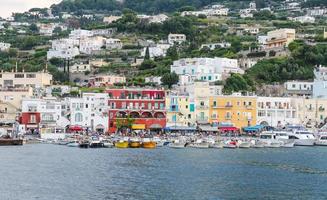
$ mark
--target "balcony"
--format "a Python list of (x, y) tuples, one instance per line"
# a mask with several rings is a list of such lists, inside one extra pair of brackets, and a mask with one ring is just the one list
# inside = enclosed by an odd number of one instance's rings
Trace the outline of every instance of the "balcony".
[(205, 110), (209, 108), (207, 105), (200, 105), (196, 107), (198, 108), (196, 109), (201, 110)]
[(201, 117), (197, 116), (196, 119), (197, 123), (203, 124), (208, 123), (208, 117)]

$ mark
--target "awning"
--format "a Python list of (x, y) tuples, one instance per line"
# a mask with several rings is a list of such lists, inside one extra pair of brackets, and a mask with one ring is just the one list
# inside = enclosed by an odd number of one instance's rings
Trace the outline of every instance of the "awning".
[(81, 131), (84, 129), (80, 126), (71, 126), (69, 129), (72, 131)]
[(218, 128), (217, 127), (209, 126), (201, 125), (203, 126), (199, 126), (199, 129), (202, 131), (214, 132), (218, 132)]
[(94, 128), (97, 129), (104, 129), (105, 128), (104, 125), (100, 124), (99, 124)]
[(177, 130), (184, 131), (195, 131), (196, 129), (196, 127), (192, 127), (180, 126), (171, 126), (169, 127), (165, 127), (165, 130), (168, 131), (179, 131)]
[(159, 124), (152, 124), (152, 126), (151, 124), (149, 128), (152, 129), (162, 129), (163, 127)]
[(255, 126), (251, 126), (243, 128), (243, 131), (248, 132), (255, 132), (259, 131), (265, 127), (261, 125), (257, 125)]
[(217, 128), (221, 131), (238, 131), (238, 128), (234, 127), (219, 127)]
[(137, 130), (141, 130), (145, 129), (145, 124), (133, 124), (132, 127), (132, 129)]

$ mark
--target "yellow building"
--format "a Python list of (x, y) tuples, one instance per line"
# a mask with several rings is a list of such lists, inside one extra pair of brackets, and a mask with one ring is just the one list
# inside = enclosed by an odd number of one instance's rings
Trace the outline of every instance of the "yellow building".
[(169, 127), (196, 127), (195, 118), (195, 107), (193, 99), (188, 96), (184, 96), (172, 94), (169, 92), (167, 92), (166, 98), (167, 118), (167, 122), (166, 126)]
[(256, 106), (257, 102), (256, 97), (252, 96), (210, 96), (209, 99), (209, 121), (211, 124), (226, 123), (231, 123), (235, 127), (239, 128), (256, 125)]

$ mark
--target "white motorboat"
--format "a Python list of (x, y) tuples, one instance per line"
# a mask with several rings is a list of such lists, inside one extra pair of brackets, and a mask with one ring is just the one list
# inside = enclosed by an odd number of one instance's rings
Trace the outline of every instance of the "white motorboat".
[(202, 140), (203, 139), (200, 139), (196, 140), (197, 141), (191, 143), (188, 145), (187, 146), (195, 148), (200, 148), (204, 149), (209, 148), (209, 143)]
[(76, 139), (75, 141), (73, 141), (67, 144), (68, 147), (79, 147), (79, 143)]
[(111, 148), (114, 147), (113, 141), (112, 143), (110, 140), (105, 140), (107, 139), (100, 141), (103, 143), (103, 147), (107, 148)]
[(294, 147), (295, 142), (294, 142), (288, 141), (290, 142), (285, 142), (280, 146), (286, 148), (290, 148)]
[(313, 133), (310, 132), (305, 130), (297, 130), (293, 132), (287, 132), (289, 139), (294, 140), (294, 145), (297, 146), (313, 146), (315, 144), (316, 140), (316, 139)]
[(235, 141), (226, 141), (223, 146), (225, 148), (229, 148), (234, 149), (238, 147), (237, 142)]
[(251, 143), (249, 142), (243, 141), (239, 141), (238, 143), (238, 147), (241, 148), (250, 148), (251, 147)]
[(320, 146), (327, 146), (327, 135), (321, 135), (321, 137), (320, 135), (315, 143), (315, 145)]
[(210, 148), (214, 148), (219, 149), (224, 148), (224, 144), (221, 142), (216, 142), (214, 143), (209, 145)]
[(283, 142), (277, 139), (276, 138), (276, 133), (269, 131), (271, 132), (263, 132), (260, 134), (260, 138), (259, 140), (263, 145), (264, 147), (271, 148), (276, 148), (280, 147), (283, 143)]
[(185, 148), (186, 144), (187, 143), (177, 140), (174, 141), (168, 144), (169, 147), (172, 148), (178, 149)]

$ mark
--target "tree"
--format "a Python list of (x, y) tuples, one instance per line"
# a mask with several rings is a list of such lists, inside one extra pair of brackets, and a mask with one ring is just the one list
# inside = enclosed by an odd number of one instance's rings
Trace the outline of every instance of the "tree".
[(30, 25), (29, 30), (33, 33), (37, 33), (39, 30), (36, 24), (34, 23)]
[(248, 82), (242, 75), (238, 74), (233, 74), (228, 78), (226, 79), (223, 91), (225, 92), (223, 93), (231, 94), (232, 92), (247, 91), (252, 90), (252, 89)]
[(150, 60), (150, 55), (149, 48), (147, 45), (145, 53), (144, 60)]
[(179, 79), (178, 75), (174, 72), (172, 73), (167, 73), (163, 75), (161, 79), (162, 85), (165, 85), (169, 87), (167, 88), (169, 88), (173, 87), (171, 86), (178, 83)]
[(144, 60), (139, 68), (141, 70), (153, 69), (154, 68), (157, 66), (156, 62), (155, 62), (151, 60)]
[(166, 55), (168, 57), (173, 60), (178, 60), (179, 58), (178, 52), (176, 47), (175, 45), (169, 48), (168, 49)]

